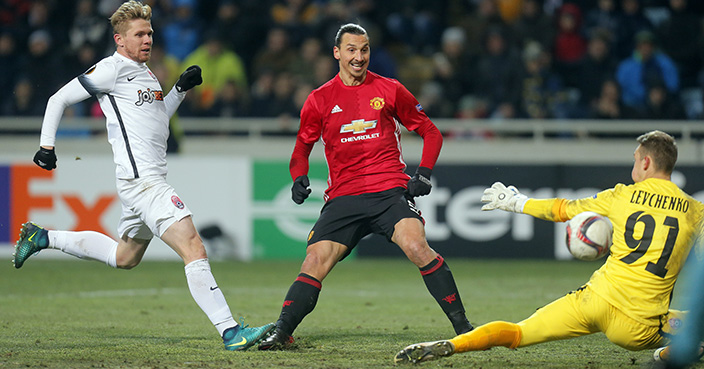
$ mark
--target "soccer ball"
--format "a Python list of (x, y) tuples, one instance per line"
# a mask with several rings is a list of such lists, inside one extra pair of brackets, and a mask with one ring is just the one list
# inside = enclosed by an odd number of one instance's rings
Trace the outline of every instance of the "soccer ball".
[(580, 260), (589, 261), (597, 260), (608, 254), (612, 243), (612, 226), (610, 221), (605, 217), (593, 212), (583, 212), (572, 218), (568, 223), (566, 229), (566, 238), (567, 248), (574, 257)]

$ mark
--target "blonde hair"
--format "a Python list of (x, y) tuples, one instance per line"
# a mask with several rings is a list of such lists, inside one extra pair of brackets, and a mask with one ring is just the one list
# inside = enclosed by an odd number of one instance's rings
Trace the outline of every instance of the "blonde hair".
[(137, 19), (143, 19), (147, 21), (151, 21), (152, 11), (150, 6), (134, 0), (125, 2), (114, 12), (110, 18), (111, 25), (112, 25), (114, 34), (121, 34), (127, 30), (127, 22)]

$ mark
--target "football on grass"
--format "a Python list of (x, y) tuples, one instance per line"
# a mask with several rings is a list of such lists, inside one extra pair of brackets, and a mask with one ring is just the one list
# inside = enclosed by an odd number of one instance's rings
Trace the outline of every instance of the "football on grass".
[(603, 257), (608, 254), (612, 243), (612, 226), (608, 218), (593, 212), (584, 212), (575, 216), (568, 222), (566, 230), (566, 241), (568, 249), (573, 256), (579, 260), (590, 261), (596, 260)]

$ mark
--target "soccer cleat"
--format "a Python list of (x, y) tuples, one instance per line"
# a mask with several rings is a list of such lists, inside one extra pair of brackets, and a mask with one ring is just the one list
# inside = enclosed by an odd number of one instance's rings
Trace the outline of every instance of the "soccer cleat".
[(15, 251), (13, 254), (13, 263), (16, 268), (21, 268), (25, 261), (31, 256), (48, 247), (49, 246), (48, 235), (48, 231), (32, 222), (23, 223), (19, 238), (15, 246)]
[[(270, 323), (260, 327), (250, 328), (246, 325), (242, 324), (228, 329), (223, 332), (223, 341), (226, 350), (233, 351), (241, 351), (246, 350), (260, 342), (268, 333), (275, 329), (275, 323)], [(242, 319), (240, 323), (244, 323)]]
[(261, 342), (258, 347), (259, 350), (275, 350), (284, 349), (293, 344), (294, 338), (281, 330), (277, 328), (272, 334)]
[(431, 342), (419, 343), (408, 346), (404, 349), (395, 355), (394, 360), (395, 363), (410, 363), (414, 364), (437, 359), (441, 357), (451, 356), (454, 352), (455, 349), (453, 344), (447, 340), (442, 340)]

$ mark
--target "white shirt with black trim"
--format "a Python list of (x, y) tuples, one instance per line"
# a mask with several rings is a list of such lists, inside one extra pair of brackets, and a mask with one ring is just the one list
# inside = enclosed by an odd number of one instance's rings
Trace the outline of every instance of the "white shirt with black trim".
[(40, 146), (55, 146), (56, 131), (65, 108), (93, 96), (97, 98), (106, 119), (108, 140), (112, 146), (117, 179), (130, 179), (148, 175), (167, 173), (166, 152), (166, 144), (169, 133), (169, 120), (185, 97), (186, 92), (178, 92), (174, 87), (168, 94), (164, 93), (156, 77), (145, 63), (138, 63), (116, 52), (111, 56), (104, 58), (86, 72), (70, 81), (49, 99), (43, 120)]

